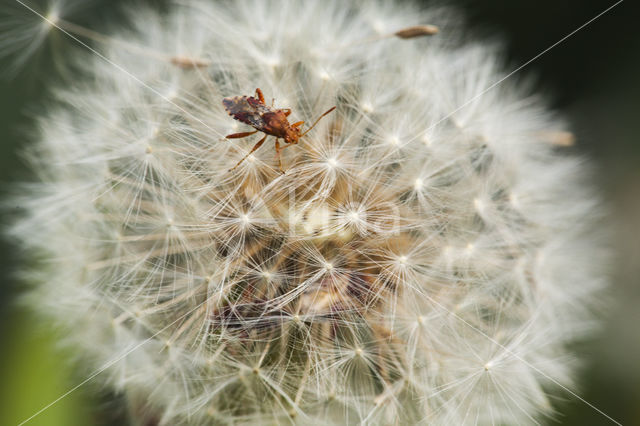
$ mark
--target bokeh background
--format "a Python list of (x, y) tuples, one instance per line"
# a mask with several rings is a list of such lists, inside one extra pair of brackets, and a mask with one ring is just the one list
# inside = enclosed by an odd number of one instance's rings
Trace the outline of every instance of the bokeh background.
[[(589, 340), (576, 343), (574, 349), (585, 361), (584, 368), (579, 372), (577, 394), (624, 425), (640, 425), (640, 30), (640, 1), (625, 0), (614, 8), (525, 67), (519, 76), (534, 77), (537, 89), (551, 100), (553, 107), (568, 118), (577, 137), (576, 146), (568, 149), (590, 158), (595, 170), (595, 181), (610, 212), (609, 221), (613, 231), (614, 262), (611, 268), (613, 307), (604, 319), (603, 328)], [(20, 256), (10, 240), (0, 240), (0, 425), (18, 424), (84, 380), (66, 361), (73, 354), (56, 351), (55, 343), (59, 336), (38, 324), (17, 302), (21, 289), (14, 275), (22, 267), (18, 262)], [(453, 3), (460, 11), (474, 37), (504, 41), (508, 70), (517, 68), (614, 4), (616, 0), (457, 0)], [(28, 180), (31, 175), (17, 153), (31, 142), (28, 136), (33, 117), (46, 107), (47, 91), (56, 81), (57, 63), (78, 46), (61, 34), (52, 34), (51, 38), (15, 77), (0, 81), (0, 198), (15, 188), (14, 182)], [(88, 382), (26, 424), (59, 426), (126, 424), (124, 410), (117, 397)], [(559, 392), (554, 397), (556, 413), (547, 423), (566, 425), (602, 425), (613, 424), (591, 407), (567, 393)], [(69, 20), (99, 31), (104, 29), (106, 23), (125, 20), (121, 7), (133, 3), (126, 0), (91, 0), (79, 7)], [(16, 0), (0, 0), (0, 10), (16, 10)], [(11, 208), (3, 210), (0, 226), (8, 226), (12, 212)], [(138, 0), (163, 9), (165, 0)], [(0, 43), (6, 42), (12, 33), (2, 33), (0, 16)], [(10, 65), (11, 59), (1, 58), (0, 72)]]

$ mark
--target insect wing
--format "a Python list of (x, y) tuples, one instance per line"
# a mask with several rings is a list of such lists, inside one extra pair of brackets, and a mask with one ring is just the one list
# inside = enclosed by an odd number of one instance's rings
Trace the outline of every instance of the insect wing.
[[(254, 98), (243, 96), (237, 96), (235, 97), (230, 97), (224, 98), (222, 102), (226, 111), (235, 119), (244, 123), (250, 125), (259, 130), (264, 128), (264, 121), (261, 116), (263, 112), (259, 106), (263, 106), (261, 103), (256, 107)], [(254, 102), (250, 102), (251, 99)]]
[(247, 97), (247, 103), (255, 109), (263, 118), (264, 120), (264, 114), (271, 113), (275, 113), (277, 110), (274, 108), (264, 104), (259, 99), (252, 97)]

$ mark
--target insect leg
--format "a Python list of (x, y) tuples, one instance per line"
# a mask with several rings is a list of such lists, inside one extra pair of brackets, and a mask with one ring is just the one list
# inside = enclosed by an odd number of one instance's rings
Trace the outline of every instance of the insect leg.
[(278, 167), (280, 167), (280, 173), (281, 171), (283, 175), (284, 174), (284, 170), (282, 167), (282, 159), (280, 156), (280, 151), (281, 151), (288, 146), (283, 147), (285, 148), (280, 148), (280, 142), (276, 137), (276, 156), (278, 159)]
[(280, 152), (281, 150), (279, 141), (276, 137), (275, 144), (276, 156), (278, 160), (280, 172), (284, 174), (285, 173), (283, 169), (281, 159)]
[(299, 126), (305, 123), (304, 121), (298, 121), (300, 122), (293, 123), (290, 127), (294, 128)]
[(247, 159), (250, 155), (262, 145), (268, 136), (266, 133), (265, 136), (256, 143), (249, 153), (238, 162), (233, 168), (229, 169), (229, 171), (231, 171), (238, 167), (241, 163)]
[(252, 135), (258, 132), (258, 130), (254, 130), (256, 131), (246, 132), (236, 133), (225, 136), (225, 138), (229, 139), (242, 138)]
[(295, 143), (290, 143), (285, 145), (281, 147), (278, 139), (277, 138), (275, 142), (276, 156), (278, 160), (280, 170), (284, 175), (285, 171), (282, 167), (281, 157), (280, 155), (281, 151), (290, 146), (295, 145)]
[(282, 109), (282, 110), (287, 118), (291, 113), (291, 109), (287, 108), (286, 109)]
[(257, 88), (255, 94), (258, 98), (264, 105), (265, 101), (265, 100), (262, 92), (260, 88)]

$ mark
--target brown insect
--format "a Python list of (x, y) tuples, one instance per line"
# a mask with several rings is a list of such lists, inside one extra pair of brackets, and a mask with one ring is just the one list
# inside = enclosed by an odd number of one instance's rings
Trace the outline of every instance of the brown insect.
[[(330, 108), (317, 119), (310, 128), (303, 132), (300, 127), (305, 121), (300, 121), (290, 124), (287, 118), (291, 113), (291, 108), (280, 109), (273, 107), (273, 100), (271, 106), (265, 104), (265, 100), (261, 89), (257, 88), (254, 96), (241, 96), (227, 97), (222, 100), (225, 110), (235, 119), (256, 128), (256, 131), (235, 133), (227, 135), (227, 139), (243, 138), (254, 134), (260, 131), (266, 135), (253, 146), (250, 152), (228, 171), (235, 169), (265, 142), (266, 138), (270, 135), (276, 137), (275, 144), (276, 156), (278, 160), (280, 171), (284, 173), (280, 156), (281, 150), (298, 143), (300, 138), (305, 135), (326, 115), (333, 111), (336, 107)], [(285, 144), (282, 148), (278, 139), (283, 139)]]

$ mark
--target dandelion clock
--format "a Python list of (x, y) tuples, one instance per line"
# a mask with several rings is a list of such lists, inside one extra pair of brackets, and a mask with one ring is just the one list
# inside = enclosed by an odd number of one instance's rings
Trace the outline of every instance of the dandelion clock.
[[(380, 1), (190, 1), (176, 3), (163, 13), (137, 7), (128, 11), (135, 27), (98, 34), (64, 20), (62, 15), (42, 13), (42, 31), (65, 31), (79, 48), (64, 59), (74, 67), (73, 81), (55, 88), (55, 100), (37, 120), (38, 141), (26, 154), (39, 178), (17, 197), (23, 213), (11, 231), (34, 261), (24, 273), (31, 308), (61, 329), (85, 376), (124, 396), (133, 425), (417, 425), (533, 424), (554, 413), (549, 395), (573, 389), (574, 355), (567, 346), (593, 329), (599, 291), (604, 286), (603, 249), (594, 230), (600, 217), (598, 201), (586, 182), (583, 161), (562, 145), (571, 141), (565, 123), (517, 76), (507, 77), (498, 48), (465, 36), (457, 16), (442, 8), (426, 9)], [(299, 138), (293, 143), (269, 128), (272, 111), (280, 111)]]

